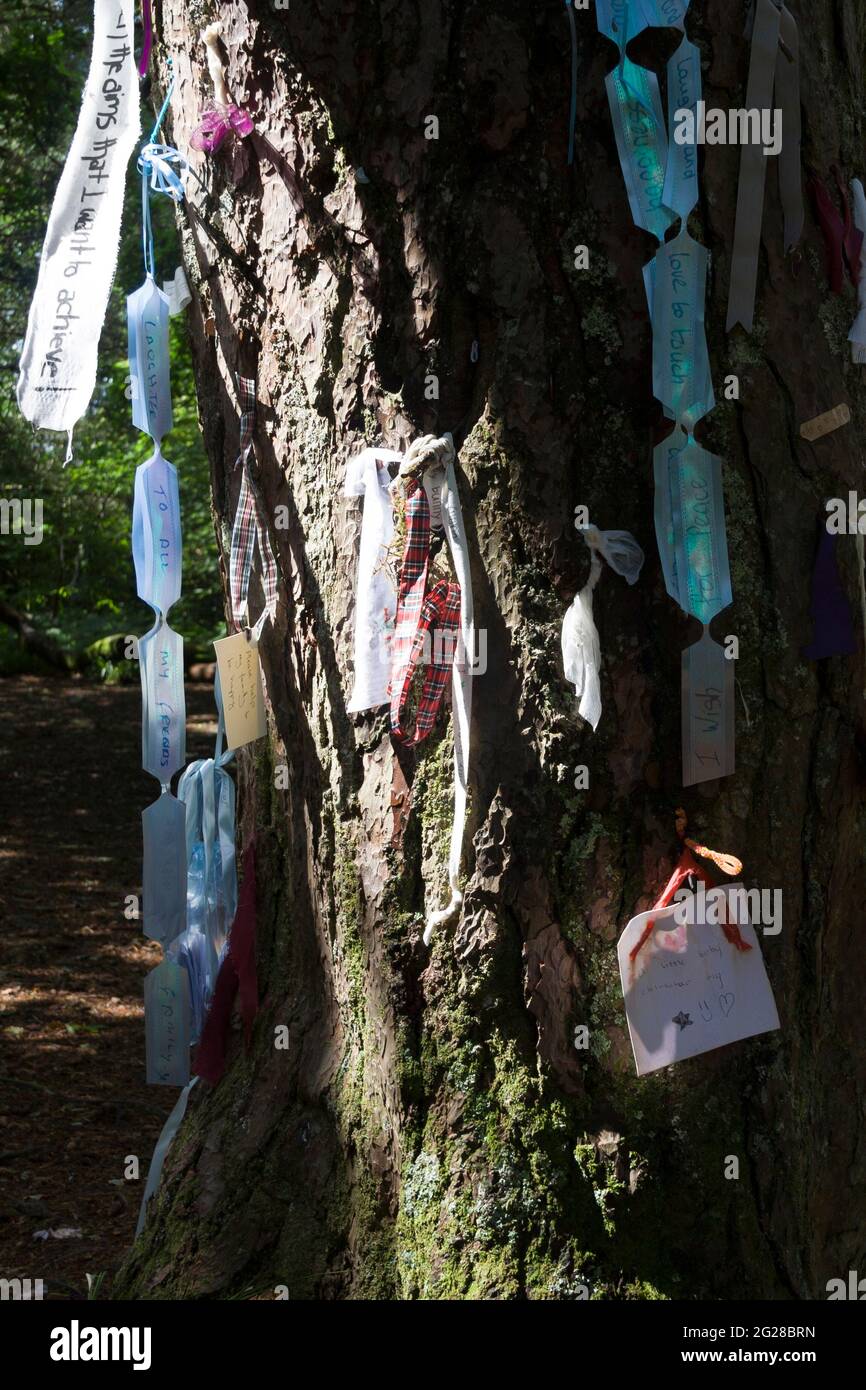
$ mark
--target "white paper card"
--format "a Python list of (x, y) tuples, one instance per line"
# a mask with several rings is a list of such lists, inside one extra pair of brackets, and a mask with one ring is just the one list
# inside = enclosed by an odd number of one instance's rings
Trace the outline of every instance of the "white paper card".
[(267, 734), (258, 643), (241, 632), (214, 642), (223, 701), (227, 749), (234, 750)]
[[(705, 921), (713, 894), (635, 916), (629, 923), (618, 941), (618, 960), (630, 1036), (638, 1075), (644, 1075), (667, 1065), (744, 1038), (779, 1028), (779, 1018), (752, 923), (738, 920), (732, 892), (744, 885), (734, 884), (721, 889), (728, 901), (728, 919), (737, 922), (742, 940), (753, 949), (743, 953), (728, 941), (720, 924)], [(639, 942), (649, 921), (655, 921), (655, 929), (632, 962), (629, 954)]]

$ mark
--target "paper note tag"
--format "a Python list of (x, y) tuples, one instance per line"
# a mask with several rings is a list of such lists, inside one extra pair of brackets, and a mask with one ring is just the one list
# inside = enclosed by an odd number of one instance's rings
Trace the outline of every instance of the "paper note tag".
[(242, 632), (214, 642), (223, 701), (227, 748), (233, 750), (266, 735), (266, 724), (258, 644)]
[(813, 441), (849, 423), (851, 419), (850, 409), (847, 404), (841, 404), (833, 409), (801, 425), (800, 434), (806, 440)]
[[(618, 960), (630, 1036), (638, 1075), (644, 1075), (667, 1065), (744, 1038), (779, 1028), (779, 1018), (754, 929), (748, 920), (747, 901), (742, 883), (716, 890), (722, 897), (716, 901), (712, 892), (690, 896), (684, 902), (636, 916), (629, 923), (618, 941)], [(740, 952), (725, 936), (721, 925), (712, 920), (715, 913), (737, 923), (742, 940), (752, 949)], [(630, 955), (651, 920), (655, 929), (632, 961)]]
[(169, 960), (164, 960), (146, 976), (144, 985), (147, 1074), (147, 1083), (183, 1086), (189, 1081), (189, 1062), (191, 1013), (189, 984), (186, 970)]

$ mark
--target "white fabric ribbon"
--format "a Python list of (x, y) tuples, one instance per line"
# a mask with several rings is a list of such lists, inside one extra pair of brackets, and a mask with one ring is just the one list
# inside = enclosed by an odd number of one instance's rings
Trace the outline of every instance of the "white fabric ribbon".
[(561, 639), (566, 680), (574, 684), (579, 698), (579, 714), (596, 729), (600, 719), (602, 708), (600, 685), (600, 642), (593, 615), (593, 592), (601, 573), (601, 562), (598, 552), (593, 550), (589, 580), (583, 589), (578, 593), (564, 618)]
[[(858, 313), (849, 335), (849, 340), (852, 345), (852, 361), (857, 364), (866, 364), (866, 242), (861, 260), (858, 287)], [(852, 182), (853, 206), (853, 214), (856, 227), (866, 235), (866, 197), (861, 180), (855, 178)]]
[(403, 455), (392, 450), (369, 448), (347, 464), (344, 492), (345, 497), (364, 496), (356, 590), (354, 643), (354, 685), (347, 711), (357, 713), (379, 707), (389, 701), (390, 660), (389, 633), (393, 631), (397, 599), (396, 587), (388, 566), (388, 553), (394, 537), (393, 507), (389, 490), (390, 478), (384, 464), (402, 461)]
[(37, 285), (31, 304), (16, 396), (23, 415), (39, 428), (68, 431), (71, 449), (71, 429), (86, 410), (95, 385), (98, 345), (117, 260), (126, 167), (139, 135), (139, 90), (133, 52), (133, 0), (95, 0), (93, 50), (78, 123), (56, 192), (44, 240)]
[(644, 560), (644, 553), (631, 534), (623, 531), (599, 531), (596, 527), (589, 526), (580, 529), (592, 553), (590, 573), (587, 583), (575, 598), (564, 618), (561, 641), (566, 680), (575, 685), (579, 703), (578, 713), (596, 730), (602, 711), (600, 683), (601, 654), (599, 638), (593, 615), (593, 593), (602, 572), (602, 559), (631, 585), (637, 582)]

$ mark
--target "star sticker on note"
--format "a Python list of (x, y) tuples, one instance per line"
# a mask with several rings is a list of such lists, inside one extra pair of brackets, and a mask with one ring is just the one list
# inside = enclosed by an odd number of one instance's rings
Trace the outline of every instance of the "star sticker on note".
[(689, 1014), (680, 1011), (677, 1015), (673, 1017), (672, 1021), (678, 1025), (682, 1032), (687, 1026), (691, 1026), (692, 1022)]

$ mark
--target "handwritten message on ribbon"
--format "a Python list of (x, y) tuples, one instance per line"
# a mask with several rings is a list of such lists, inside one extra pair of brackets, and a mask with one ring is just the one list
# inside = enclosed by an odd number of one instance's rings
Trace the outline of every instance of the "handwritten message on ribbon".
[(36, 291), (32, 302), (20, 367), (18, 402), (23, 415), (39, 427), (68, 431), (87, 409), (95, 383), (98, 344), (117, 259), (126, 166), (139, 135), (139, 93), (133, 53), (133, 0), (96, 0), (92, 57), (78, 123), (55, 196), (45, 238)]

